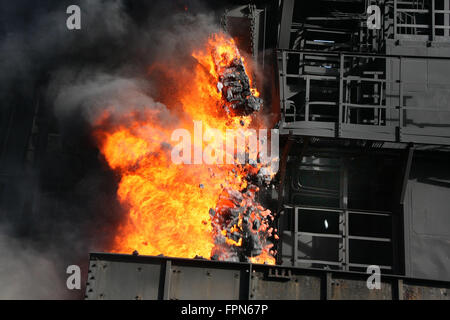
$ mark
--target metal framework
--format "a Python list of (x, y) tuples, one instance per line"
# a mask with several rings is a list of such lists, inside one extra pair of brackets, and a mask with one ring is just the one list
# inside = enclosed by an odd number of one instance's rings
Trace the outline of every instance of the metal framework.
[[(431, 113), (450, 115), (450, 108), (415, 106), (408, 106), (406, 102), (405, 87), (424, 84), (408, 80), (403, 69), (405, 65), (413, 61), (441, 61), (450, 64), (450, 58), (427, 58), (395, 55), (383, 55), (305, 51), (278, 50), (281, 116), (280, 133), (285, 134), (292, 132), (299, 135), (361, 139), (386, 141), (450, 145), (450, 124), (446, 127), (437, 127), (432, 124), (425, 126), (409, 126), (411, 112), (415, 112), (417, 117)], [(321, 94), (319, 98), (311, 99), (313, 85), (317, 88), (330, 88), (330, 95)], [(362, 110), (371, 110), (365, 113), (365, 118), (361, 118)], [(450, 90), (442, 84), (441, 90)], [(364, 66), (376, 66), (375, 70)], [(315, 113), (313, 108), (323, 110)]]
[[(382, 212), (342, 209), (299, 206), (292, 207), (285, 206), (286, 209), (293, 209), (292, 220), (291, 238), (292, 244), (291, 256), (292, 266), (299, 266), (329, 267), (335, 269), (348, 271), (368, 267), (371, 263), (358, 263), (350, 261), (350, 241), (359, 241), (391, 243), (392, 239), (389, 237), (382, 237), (360, 236), (352, 235), (349, 227), (351, 215), (365, 215), (375, 217), (386, 217), (392, 219), (391, 213)], [(338, 249), (338, 261), (324, 260), (316, 260), (309, 257), (298, 258), (299, 250), (298, 246), (302, 236), (307, 236), (313, 239), (322, 238), (328, 238), (335, 239), (339, 242)], [(330, 233), (295, 231), (299, 229), (299, 215), (302, 210), (307, 210), (310, 212), (322, 212), (331, 213), (337, 215), (339, 220), (339, 234)], [(380, 268), (384, 270), (393, 270), (392, 265), (381, 265)], [(285, 251), (282, 256), (286, 256)]]
[[(304, 150), (301, 155), (289, 157), (289, 181), (286, 187), (289, 196), (284, 199), (278, 226), (283, 242), (278, 247), (280, 264), (288, 266), (327, 268), (335, 270), (361, 271), (376, 262), (385, 271), (391, 273), (399, 272), (401, 268), (398, 263), (396, 255), (399, 239), (395, 238), (396, 228), (396, 215), (389, 211), (392, 207), (381, 205), (373, 206), (369, 205), (361, 207), (359, 202), (361, 195), (355, 188), (358, 182), (353, 178), (357, 170), (350, 170), (354, 167), (345, 156), (330, 156), (322, 155), (310, 156)], [(381, 252), (385, 258), (379, 259), (366, 254), (368, 248)], [(375, 186), (372, 197), (376, 197), (378, 192)], [(377, 185), (381, 182), (374, 179), (373, 184)], [(393, 187), (391, 191), (393, 195), (396, 191)]]
[(416, 40), (420, 39), (432, 41), (449, 41), (450, 33), (450, 0), (427, 0), (405, 1), (394, 0), (392, 5), (394, 12), (394, 17), (393, 22), (394, 24), (393, 39), (412, 39)]
[[(279, 36), (278, 49), (312, 49), (319, 47), (323, 50), (335, 51), (336, 49), (341, 51), (372, 52), (382, 52), (386, 39), (442, 42), (448, 42), (450, 38), (450, 0), (366, 0), (365, 3), (360, 4), (361, 12), (357, 13), (335, 12), (330, 15), (308, 17), (302, 22), (296, 21), (293, 15), (294, 8), (297, 3), (293, 0), (283, 0), (281, 8), (282, 16), (279, 27), (280, 32)], [(370, 5), (379, 5), (383, 17), (380, 30), (368, 30), (366, 23), (367, 19), (366, 8)], [(329, 27), (330, 21), (338, 22), (343, 20), (356, 22), (360, 25), (358, 29), (341, 29)], [(322, 35), (317, 39), (323, 39), (337, 35), (344, 36), (348, 40), (344, 42), (324, 41), (320, 42), (308, 38), (308, 34)]]

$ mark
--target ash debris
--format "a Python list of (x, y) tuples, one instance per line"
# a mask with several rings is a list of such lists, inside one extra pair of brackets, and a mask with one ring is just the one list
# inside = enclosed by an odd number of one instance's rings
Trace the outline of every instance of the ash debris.
[[(265, 171), (261, 173), (256, 162), (234, 168), (231, 171), (235, 177), (239, 175), (245, 179), (247, 186), (242, 190), (225, 187), (224, 188), (215, 209), (209, 209), (215, 238), (215, 246), (213, 250), (211, 260), (242, 262), (251, 262), (251, 257), (257, 257), (264, 253), (268, 253), (272, 245), (268, 240), (272, 235), (273, 230), (270, 225), (274, 218), (269, 210), (264, 209), (256, 200), (256, 194), (259, 190), (259, 186), (264, 187), (268, 186), (270, 182)], [(217, 89), (222, 95), (224, 109), (229, 117), (248, 116), (260, 110), (263, 100), (256, 96), (251, 86), (249, 77), (246, 71), (243, 61), (239, 56), (224, 66), (215, 54), (213, 54), (218, 75)], [(245, 125), (244, 121), (240, 120), (241, 127)]]
[(250, 81), (245, 69), (245, 67), (241, 58), (234, 58), (229, 65), (223, 68), (218, 67), (219, 75), (217, 86), (218, 91), (222, 93), (222, 96), (225, 101), (224, 108), (228, 114), (235, 116), (245, 116), (260, 110), (263, 101), (251, 93)]
[(250, 262), (250, 257), (254, 257), (258, 256), (267, 248), (272, 245), (266, 240), (272, 236), (273, 228), (268, 227), (273, 219), (270, 210), (265, 209), (255, 201), (255, 195), (259, 188), (251, 183), (245, 191), (241, 192), (229, 188), (225, 188), (221, 196), (220, 204), (215, 210), (211, 209), (210, 213), (214, 228), (216, 244), (212, 256), (212, 260), (222, 260), (240, 262)]

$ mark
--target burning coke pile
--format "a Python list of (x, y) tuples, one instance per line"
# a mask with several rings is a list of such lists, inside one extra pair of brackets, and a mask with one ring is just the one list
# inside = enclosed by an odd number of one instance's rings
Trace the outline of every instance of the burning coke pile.
[[(128, 214), (118, 229), (111, 251), (119, 253), (131, 253), (135, 251), (142, 255), (161, 255), (188, 258), (202, 257), (206, 259), (275, 264), (272, 239), (277, 239), (276, 230), (271, 227), (274, 218), (270, 211), (257, 202), (257, 195), (261, 187), (267, 187), (278, 169), (278, 136), (271, 131), (270, 144), (266, 130), (261, 129), (258, 114), (263, 102), (252, 80), (251, 67), (240, 53), (233, 39), (224, 33), (211, 34), (204, 46), (192, 52), (193, 65), (191, 73), (167, 71), (169, 79), (183, 78), (183, 87), (175, 84), (170, 93), (174, 104), (166, 106), (174, 116), (173, 123), (160, 121), (161, 109), (155, 108), (132, 111), (114, 118), (106, 111), (97, 122), (95, 134), (101, 152), (109, 166), (120, 178), (117, 194), (119, 201)], [(271, 147), (269, 159), (267, 150), (269, 143)]]

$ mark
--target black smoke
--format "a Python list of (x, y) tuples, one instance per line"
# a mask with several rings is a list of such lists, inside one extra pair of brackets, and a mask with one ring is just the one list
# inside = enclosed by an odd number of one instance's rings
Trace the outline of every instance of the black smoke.
[[(159, 108), (162, 121), (167, 121), (172, 116), (158, 93), (169, 88), (166, 80), (148, 76), (148, 67), (156, 62), (176, 64), (177, 58), (186, 61), (192, 48), (211, 32), (218, 30), (218, 14), (224, 6), (206, 1), (72, 1), (2, 1), (0, 5), (0, 149), (0, 298), (82, 298), (85, 292), (66, 290), (67, 265), (76, 264), (82, 267), (82, 283), (85, 282), (89, 252), (108, 250), (117, 226), (124, 214), (116, 199), (117, 177), (107, 168), (92, 137), (92, 123), (104, 108), (114, 106), (114, 112), (119, 113), (128, 108)], [(81, 30), (68, 30), (66, 26), (66, 7), (75, 3), (81, 7)], [(134, 92), (132, 101), (123, 96), (124, 92)]]

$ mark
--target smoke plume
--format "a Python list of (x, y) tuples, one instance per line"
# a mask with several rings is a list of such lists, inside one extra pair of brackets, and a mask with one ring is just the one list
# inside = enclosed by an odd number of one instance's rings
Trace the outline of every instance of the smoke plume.
[[(159, 93), (164, 92), (166, 97), (172, 86), (182, 86), (184, 83), (158, 76), (157, 66), (167, 64), (176, 65), (179, 58), (186, 65), (193, 47), (218, 28), (215, 13), (200, 1), (84, 1), (41, 1), (34, 3), (27, 1), (1, 2), (0, 7), (0, 95), (2, 99), (2, 115), (13, 120), (10, 130), (0, 132), (3, 144), (0, 161), (5, 179), (1, 180), (4, 192), (0, 202), (0, 298), (83, 298), (83, 290), (74, 292), (65, 289), (67, 265), (76, 264), (82, 267), (83, 283), (85, 279), (89, 252), (107, 250), (118, 223), (124, 214), (116, 199), (117, 177), (105, 167), (91, 136), (91, 128), (105, 110), (117, 117), (128, 111), (154, 107), (161, 123), (173, 124), (179, 116), (168, 109)], [(68, 30), (66, 26), (66, 7), (76, 3), (81, 9), (81, 30)], [(27, 132), (32, 126), (36, 115), (42, 120), (34, 124), (39, 129), (31, 139), (15, 135), (14, 132)], [(22, 156), (30, 144), (38, 150), (28, 163)], [(22, 149), (14, 153), (12, 145)], [(156, 70), (149, 70), (149, 66), (156, 66)]]

